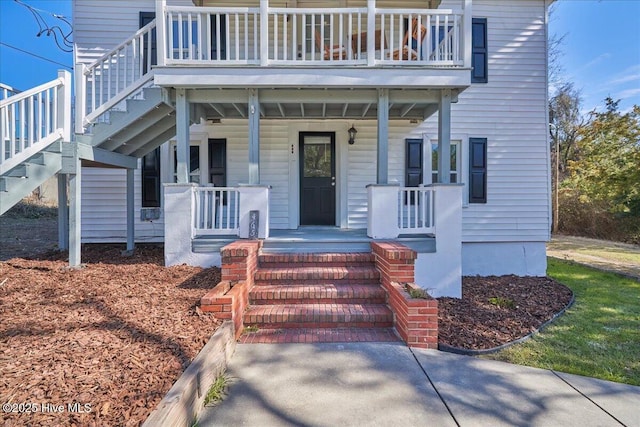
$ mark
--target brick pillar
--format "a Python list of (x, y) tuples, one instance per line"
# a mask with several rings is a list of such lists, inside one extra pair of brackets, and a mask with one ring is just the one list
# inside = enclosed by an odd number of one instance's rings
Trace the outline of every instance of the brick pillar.
[(201, 309), (205, 312), (213, 312), (216, 318), (229, 320), (233, 321), (236, 339), (240, 336), (243, 330), (243, 315), (249, 303), (249, 293), (254, 284), (254, 275), (258, 265), (258, 254), (262, 241), (246, 241), (240, 240), (227, 245), (221, 249), (222, 265), (221, 271), (222, 277), (221, 282), (201, 299)]
[(414, 264), (417, 257), (416, 252), (399, 243), (389, 242), (379, 243), (375, 242), (371, 244), (375, 258), (376, 268), (380, 271), (382, 285), (388, 296), (388, 303), (394, 314), (394, 324), (398, 333), (408, 346), (413, 347), (429, 348), (438, 349), (438, 301), (430, 297), (426, 298), (411, 298), (405, 286), (417, 288), (414, 283)]

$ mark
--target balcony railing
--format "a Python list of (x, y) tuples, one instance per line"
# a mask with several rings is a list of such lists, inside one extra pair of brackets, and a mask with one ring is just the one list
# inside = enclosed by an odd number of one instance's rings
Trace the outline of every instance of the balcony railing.
[(162, 20), (158, 22), (158, 63), (162, 65), (259, 65), (263, 66), (314, 65), (334, 66), (343, 65), (416, 65), (438, 67), (468, 67), (470, 60), (470, 0), (461, 0), (462, 9), (401, 9), (367, 8), (284, 8), (269, 7), (266, 1), (261, 2), (260, 7), (189, 7), (160, 5)]

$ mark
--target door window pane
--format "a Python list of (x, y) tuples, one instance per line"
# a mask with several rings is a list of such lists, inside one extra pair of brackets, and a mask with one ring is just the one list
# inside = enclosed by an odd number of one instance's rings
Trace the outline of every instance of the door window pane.
[[(459, 142), (452, 142), (450, 149), (450, 183), (458, 183), (459, 163), (460, 161), (458, 151)], [(438, 153), (437, 144), (432, 144), (432, 182), (438, 182)]]
[(332, 177), (331, 166), (331, 145), (329, 140), (313, 140), (310, 138), (306, 138), (304, 145), (304, 177)]

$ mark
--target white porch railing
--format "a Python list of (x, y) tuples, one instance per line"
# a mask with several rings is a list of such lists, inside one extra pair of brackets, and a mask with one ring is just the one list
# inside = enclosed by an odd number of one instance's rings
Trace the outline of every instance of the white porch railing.
[(21, 92), (21, 91), (2, 83), (0, 83), (0, 100), (2, 100), (6, 99), (11, 96), (15, 95)]
[(402, 234), (435, 234), (438, 217), (442, 212), (438, 211), (436, 200), (438, 192), (447, 191), (440, 187), (429, 186), (421, 187), (401, 187), (397, 185), (380, 185), (372, 184), (367, 186), (368, 194), (368, 233), (369, 237), (380, 239), (395, 238)]
[(14, 95), (0, 101), (0, 136), (2, 143), (0, 150), (0, 174), (8, 171), (57, 140), (70, 140), (71, 112), (71, 82), (70, 73), (61, 70), (57, 79), (26, 91)]
[(194, 235), (200, 236), (215, 235), (239, 235), (239, 217), (240, 207), (239, 190), (236, 188), (224, 187), (194, 187), (194, 206), (193, 225)]
[(435, 229), (435, 219), (434, 200), (435, 190), (431, 188), (419, 187), (401, 187), (398, 191), (398, 228), (400, 234), (421, 234), (434, 233)]
[(84, 126), (90, 124), (119, 103), (140, 93), (140, 89), (152, 79), (152, 66), (156, 64), (156, 21), (154, 20), (139, 30), (129, 38), (91, 64), (76, 64), (76, 118), (75, 127), (76, 133), (84, 133)]
[(374, 8), (372, 12), (367, 8), (293, 8), (269, 7), (267, 2), (261, 2), (260, 7), (207, 7), (161, 6), (164, 19), (158, 26), (158, 38), (161, 42), (159, 63), (169, 65), (194, 65), (198, 64), (221, 65), (306, 65), (414, 65), (448, 67), (462, 67), (470, 64), (470, 58), (465, 58), (465, 43), (471, 43), (467, 14), (471, 13), (469, 0), (462, 0), (462, 9), (394, 9)]

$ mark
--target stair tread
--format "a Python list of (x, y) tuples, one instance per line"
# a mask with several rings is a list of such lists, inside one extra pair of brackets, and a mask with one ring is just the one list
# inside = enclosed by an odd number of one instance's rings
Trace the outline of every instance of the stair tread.
[[(296, 321), (307, 321), (312, 322), (316, 319), (323, 318), (328, 316), (332, 318), (339, 317), (345, 317), (345, 321), (353, 321), (352, 317), (356, 318), (364, 316), (391, 316), (393, 312), (384, 304), (370, 304), (311, 303), (307, 304), (288, 304), (266, 305), (254, 305), (249, 308), (245, 314), (245, 318), (252, 315), (273, 316), (300, 316)], [(284, 322), (288, 321), (285, 318)]]
[(369, 266), (305, 266), (297, 267), (293, 266), (285, 267), (260, 267), (256, 272), (254, 277), (256, 281), (283, 280), (298, 280), (313, 279), (317, 280), (328, 279), (343, 279), (347, 280), (352, 279), (379, 279), (379, 273), (374, 265)]
[(250, 299), (253, 304), (285, 304), (326, 303), (347, 303), (351, 304), (370, 303), (376, 304), (385, 302), (386, 293), (382, 287), (378, 285), (364, 284), (324, 284), (302, 285), (296, 284), (294, 285), (267, 285), (255, 286), (250, 292)]
[(318, 343), (341, 342), (399, 342), (400, 338), (396, 334), (394, 328), (384, 328), (282, 328), (262, 329), (252, 332), (244, 332), (239, 339), (239, 343)]

